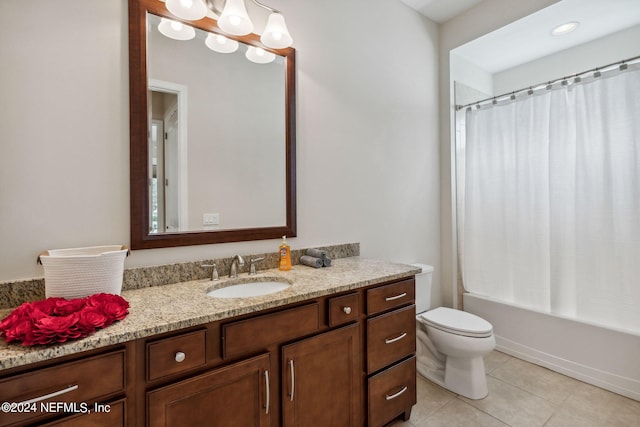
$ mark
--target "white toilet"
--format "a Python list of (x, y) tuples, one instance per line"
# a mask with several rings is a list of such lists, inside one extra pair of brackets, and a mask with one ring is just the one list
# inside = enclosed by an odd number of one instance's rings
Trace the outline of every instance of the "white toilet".
[(413, 264), (422, 268), (422, 273), (416, 275), (416, 284), (417, 370), (421, 375), (453, 392), (471, 399), (481, 399), (487, 396), (488, 392), (483, 357), (495, 349), (495, 341), (491, 324), (478, 316), (463, 311), (442, 307), (429, 310), (433, 267), (425, 264)]

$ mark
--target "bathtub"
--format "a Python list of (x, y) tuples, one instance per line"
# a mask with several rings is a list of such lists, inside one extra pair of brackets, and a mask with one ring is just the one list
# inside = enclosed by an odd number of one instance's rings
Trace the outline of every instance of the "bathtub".
[(493, 325), (497, 350), (577, 379), (628, 397), (640, 401), (640, 334), (612, 329), (512, 305), (487, 297), (470, 293), (463, 293), (464, 310), (477, 315), (489, 321)]

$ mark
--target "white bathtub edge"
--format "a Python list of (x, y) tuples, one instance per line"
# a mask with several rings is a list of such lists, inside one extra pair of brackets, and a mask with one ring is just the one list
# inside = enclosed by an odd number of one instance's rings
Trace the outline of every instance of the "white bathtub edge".
[(465, 311), (475, 314), (492, 323), (497, 344), (495, 349), (510, 355), (621, 395), (640, 401), (640, 366), (637, 361), (640, 353), (640, 341), (636, 335), (542, 313), (515, 306), (483, 296), (466, 293), (463, 296)]

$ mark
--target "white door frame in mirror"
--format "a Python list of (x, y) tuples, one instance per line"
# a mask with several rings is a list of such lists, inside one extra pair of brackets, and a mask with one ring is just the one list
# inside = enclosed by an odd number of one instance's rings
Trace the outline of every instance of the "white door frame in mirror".
[[(154, 79), (149, 79), (148, 86), (149, 92), (153, 91), (174, 94), (177, 96), (177, 159), (174, 164), (177, 168), (177, 206), (175, 210), (177, 211), (177, 227), (172, 227), (171, 229), (159, 230), (159, 232), (175, 232), (187, 230), (188, 208), (188, 143), (187, 128), (188, 118), (187, 87), (176, 83)], [(168, 225), (168, 218), (166, 218)]]

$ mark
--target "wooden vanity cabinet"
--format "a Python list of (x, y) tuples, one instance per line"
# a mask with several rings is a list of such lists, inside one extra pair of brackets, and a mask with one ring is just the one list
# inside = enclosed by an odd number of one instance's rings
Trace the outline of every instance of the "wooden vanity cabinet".
[(368, 426), (374, 427), (382, 426), (401, 416), (405, 421), (409, 419), (413, 405), (417, 403), (416, 386), (416, 364), (415, 357), (416, 345), (415, 302), (415, 282), (412, 278), (366, 290), (368, 316), (366, 320), (367, 338), (366, 350), (367, 360), (367, 398)]
[(125, 395), (128, 383), (127, 374), (127, 350), (122, 346), (105, 349), (100, 352), (93, 351), (83, 355), (76, 355), (51, 363), (47, 362), (3, 373), (0, 379), (0, 401), (15, 405), (0, 410), (0, 426), (45, 425), (57, 426), (70, 425), (103, 427), (127, 426)]
[(282, 350), (282, 423), (283, 427), (296, 426), (361, 426), (361, 388), (360, 325), (356, 323), (284, 346)]
[(50, 396), (49, 401), (100, 404), (110, 407), (110, 412), (84, 414), (0, 413), (0, 427), (33, 425), (110, 427), (119, 426), (286, 426), (381, 426), (401, 416), (406, 420), (416, 400), (414, 280), (407, 279), (330, 295), (172, 332), (131, 341), (126, 343), (0, 372), (0, 402), (21, 402), (62, 390), (62, 394)]
[(147, 427), (182, 426), (205, 426), (209, 427), (248, 426), (270, 426), (270, 416), (269, 412), (272, 398), (270, 388), (270, 354), (263, 354), (258, 356), (206, 372), (147, 393)]

